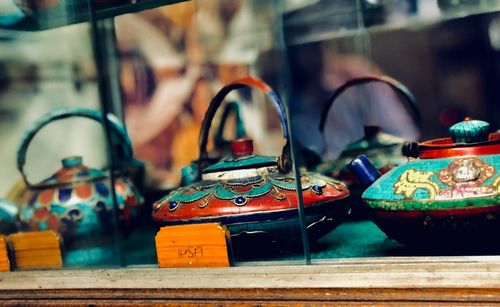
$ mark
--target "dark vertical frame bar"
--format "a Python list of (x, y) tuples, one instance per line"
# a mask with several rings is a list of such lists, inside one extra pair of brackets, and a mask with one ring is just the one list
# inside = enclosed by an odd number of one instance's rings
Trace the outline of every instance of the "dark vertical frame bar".
[[(283, 87), (280, 92), (282, 93), (282, 98), (287, 108), (287, 119), (289, 123), (291, 123), (290, 112), (290, 106), (289, 102), (291, 81), (290, 80), (289, 62), (287, 52), (287, 47), (285, 42), (284, 31), (283, 12), (283, 1), (279, 0), (273, 0), (273, 7), (279, 12), (275, 12), (276, 20), (274, 24), (273, 33), (280, 58), (280, 66), (282, 69), (281, 73), (283, 80)], [(290, 137), (290, 141), (294, 174), (295, 176), (298, 200), (298, 209), (302, 243), (303, 247), (305, 263), (308, 265), (311, 264), (311, 258), (309, 238), (306, 226), (304, 206), (302, 191), (301, 176), (300, 170), (296, 163), (297, 159), (297, 155), (295, 149), (295, 145), (293, 129), (293, 125), (288, 125)]]
[[(116, 48), (115, 45), (114, 21), (112, 18), (100, 20), (96, 19), (96, 13), (94, 0), (87, 0), (88, 4), (90, 26), (95, 63), (97, 71), (100, 103), (102, 114), (115, 113), (117, 104), (121, 104), (121, 96), (116, 97), (117, 89), (113, 87), (117, 85), (119, 94), (119, 86)], [(119, 221), (118, 216), (119, 210), (115, 187), (116, 153), (112, 145), (111, 125), (104, 115), (102, 119), (106, 138), (108, 159), (111, 184), (111, 190), (113, 201), (113, 227), (117, 240), (115, 240), (115, 248), (118, 253), (120, 260), (120, 266), (125, 266), (125, 259), (122, 252), (123, 240), (121, 232), (119, 228)]]
[(108, 19), (99, 20), (98, 23), (102, 24), (103, 32), (101, 38), (103, 38), (102, 44), (104, 45), (103, 52), (108, 74), (108, 78), (105, 80), (109, 89), (108, 107), (112, 113), (123, 121), (124, 121), (124, 117), (122, 103), (122, 96), (120, 84), (120, 66), (119, 53), (117, 48), (114, 18), (106, 18)]

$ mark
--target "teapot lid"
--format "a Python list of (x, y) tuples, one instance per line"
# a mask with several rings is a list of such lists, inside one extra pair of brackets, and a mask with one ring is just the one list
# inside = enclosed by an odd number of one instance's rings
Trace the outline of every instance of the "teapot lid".
[(344, 152), (348, 152), (365, 151), (371, 149), (377, 149), (390, 147), (399, 145), (403, 143), (405, 139), (380, 131), (380, 127), (370, 126), (365, 126), (365, 134), (363, 138), (355, 142), (348, 145), (344, 151)]
[(470, 118), (465, 118), (464, 121), (455, 124), (449, 128), (450, 137), (431, 140), (420, 143), (407, 143), (403, 148), (403, 154), (410, 157), (425, 159), (446, 158), (452, 157), (473, 156), (489, 155), (500, 154), (500, 132), (489, 133), (489, 123), (481, 120), (473, 120)]
[(232, 142), (231, 145), (232, 154), (224, 158), (218, 162), (204, 169), (202, 176), (206, 174), (217, 172), (226, 171), (248, 169), (256, 169), (262, 167), (269, 167), (277, 165), (277, 158), (265, 156), (255, 155), (253, 149), (253, 140), (248, 138), (244, 139), (239, 139)]
[(478, 120), (473, 120), (468, 117), (461, 122), (452, 125), (449, 129), (453, 142), (458, 143), (466, 143), (483, 142), (488, 140), (489, 123), (484, 121)]
[(44, 187), (49, 186), (70, 184), (70, 183), (86, 181), (92, 181), (104, 178), (107, 176), (107, 172), (102, 170), (97, 169), (93, 169), (83, 165), (83, 160), (81, 156), (71, 156), (73, 157), (68, 157), (61, 160), (62, 164), (62, 168), (57, 171), (50, 177), (43, 181), (39, 184), (34, 185), (34, 187)]

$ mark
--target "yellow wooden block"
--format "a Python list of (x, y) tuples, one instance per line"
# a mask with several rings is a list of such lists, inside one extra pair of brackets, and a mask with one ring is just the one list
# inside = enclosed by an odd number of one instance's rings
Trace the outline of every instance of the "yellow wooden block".
[(158, 261), (159, 267), (226, 267), (230, 265), (227, 243), (229, 239), (229, 232), (225, 226), (222, 226), (218, 223), (207, 223), (203, 224), (183, 225), (162, 227), (155, 237)]
[(35, 232), (24, 232), (12, 234), (8, 236), (8, 243), (13, 253), (13, 258), (14, 266), (18, 269), (36, 269), (59, 268), (63, 265), (61, 253), (61, 239), (59, 235), (52, 231), (39, 231)]
[(10, 271), (10, 261), (8, 256), (7, 241), (6, 237), (2, 235), (0, 235), (0, 271), (4, 272), (6, 271)]

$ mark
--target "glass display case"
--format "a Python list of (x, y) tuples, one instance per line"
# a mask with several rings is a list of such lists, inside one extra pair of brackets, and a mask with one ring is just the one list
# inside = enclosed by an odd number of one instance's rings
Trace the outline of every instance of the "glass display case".
[[(12, 272), (1, 273), (0, 292), (4, 302), (62, 302), (136, 304), (140, 302), (288, 304), (302, 302), (389, 303), (409, 301), (446, 302), (498, 302), (499, 259), (495, 235), (500, 184), (498, 172), (500, 113), (496, 83), (499, 72), (499, 0), (452, 1), (430, 0), (290, 0), (284, 1), (62, 0), (26, 1), (8, 0), (0, 6), (0, 143), (2, 155), (0, 181), (0, 248), (4, 243)], [(395, 215), (395, 224), (380, 222), (389, 213), (376, 210), (390, 206), (394, 199), (400, 208), (416, 210)], [(355, 178), (351, 161), (363, 153), (373, 161)], [(455, 155), (435, 156), (446, 160), (424, 160), (431, 150), (461, 151)], [(436, 216), (433, 211), (446, 196), (451, 199)], [(467, 117), (471, 117), (453, 132), (447, 128)], [(399, 236), (429, 238), (415, 243)], [(413, 170), (404, 168), (422, 160), (427, 162)], [(381, 183), (388, 175), (396, 179), (387, 187)], [(450, 136), (450, 141), (424, 141)], [(467, 208), (481, 211), (471, 218)], [(456, 137), (471, 134), (472, 142)], [(61, 246), (54, 255), (53, 239)], [(221, 265), (229, 268), (195, 268)]]
[[(22, 114), (34, 107), (33, 99), (42, 97), (41, 109), (30, 116), (31, 125), (21, 124), (16, 112), (10, 117), (19, 127), (10, 137), (8, 159), (10, 176), (4, 177), (7, 200), (19, 206), (18, 229), (24, 231), (55, 231), (61, 236), (63, 267), (100, 267), (157, 264), (155, 237), (161, 226), (210, 222), (223, 223), (231, 234), (229, 253), (232, 263), (259, 259), (294, 260), (303, 258), (301, 224), (323, 224), (326, 209), (311, 213), (299, 209), (296, 181), (291, 162), (291, 141), (288, 114), (282, 101), (285, 75), (273, 75), (272, 87), (254, 77), (260, 75), (256, 63), (261, 53), (284, 47), (274, 44), (274, 37), (282, 34), (272, 23), (278, 11), (273, 4), (244, 2), (232, 4), (214, 1), (209, 4), (189, 2), (172, 5), (167, 1), (143, 1), (132, 3), (80, 1), (44, 3), (6, 3), (3, 30), (7, 46), (14, 47), (2, 57), (7, 68), (5, 78), (9, 85), (4, 92), (13, 96), (19, 83), (34, 90), (41, 84), (58, 82), (68, 88), (70, 99), (63, 99), (60, 87), (54, 87), (52, 94), (36, 92), (24, 101), (27, 106), (18, 109)], [(309, 174), (301, 177), (309, 183), (304, 189), (306, 204), (324, 208), (322, 202), (344, 198), (348, 192), (336, 189), (344, 184), (334, 181), (328, 182)], [(46, 151), (41, 146), (56, 148), (54, 160), (63, 159), (63, 168), (36, 158)], [(244, 150), (233, 149), (233, 160), (216, 163), (219, 158), (231, 153), (231, 140), (243, 137), (254, 139), (240, 144)], [(283, 51), (269, 57), (276, 70), (284, 71), (286, 65)], [(12, 77), (10, 65), (28, 66), (21, 80)], [(29, 63), (14, 48), (22, 48), (39, 62)], [(330, 196), (314, 194), (311, 186), (332, 189)], [(219, 171), (235, 173), (215, 185)], [(347, 214), (346, 204), (331, 209), (342, 217)], [(283, 159), (279, 174), (274, 174), (278, 155)], [(251, 31), (241, 34), (256, 19), (261, 22)], [(68, 145), (68, 138), (81, 147), (58, 149)], [(338, 221), (325, 223), (328, 230), (338, 225)], [(46, 67), (52, 75), (44, 75), (39, 67)], [(200, 177), (212, 177), (188, 187)], [(33, 42), (44, 45), (46, 49), (32, 47)], [(208, 175), (200, 171), (213, 164)], [(172, 200), (165, 196), (176, 189)], [(20, 175), (24, 184), (13, 180)], [(39, 185), (31, 176), (39, 175)], [(56, 41), (61, 47), (52, 52)], [(109, 182), (96, 184), (105, 177)], [(221, 104), (227, 94), (228, 104)], [(84, 98), (79, 92), (90, 92)], [(92, 125), (93, 133), (85, 125)], [(236, 168), (244, 168), (240, 175)], [(206, 22), (210, 27), (199, 27)]]

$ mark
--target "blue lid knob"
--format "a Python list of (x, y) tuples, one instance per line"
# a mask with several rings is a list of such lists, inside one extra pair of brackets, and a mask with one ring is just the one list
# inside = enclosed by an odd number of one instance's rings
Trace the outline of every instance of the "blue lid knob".
[(477, 120), (473, 120), (469, 118), (465, 118), (465, 120), (461, 122), (455, 124), (449, 128), (452, 139), (455, 143), (471, 143), (487, 141), (489, 133), (489, 123), (484, 121)]

